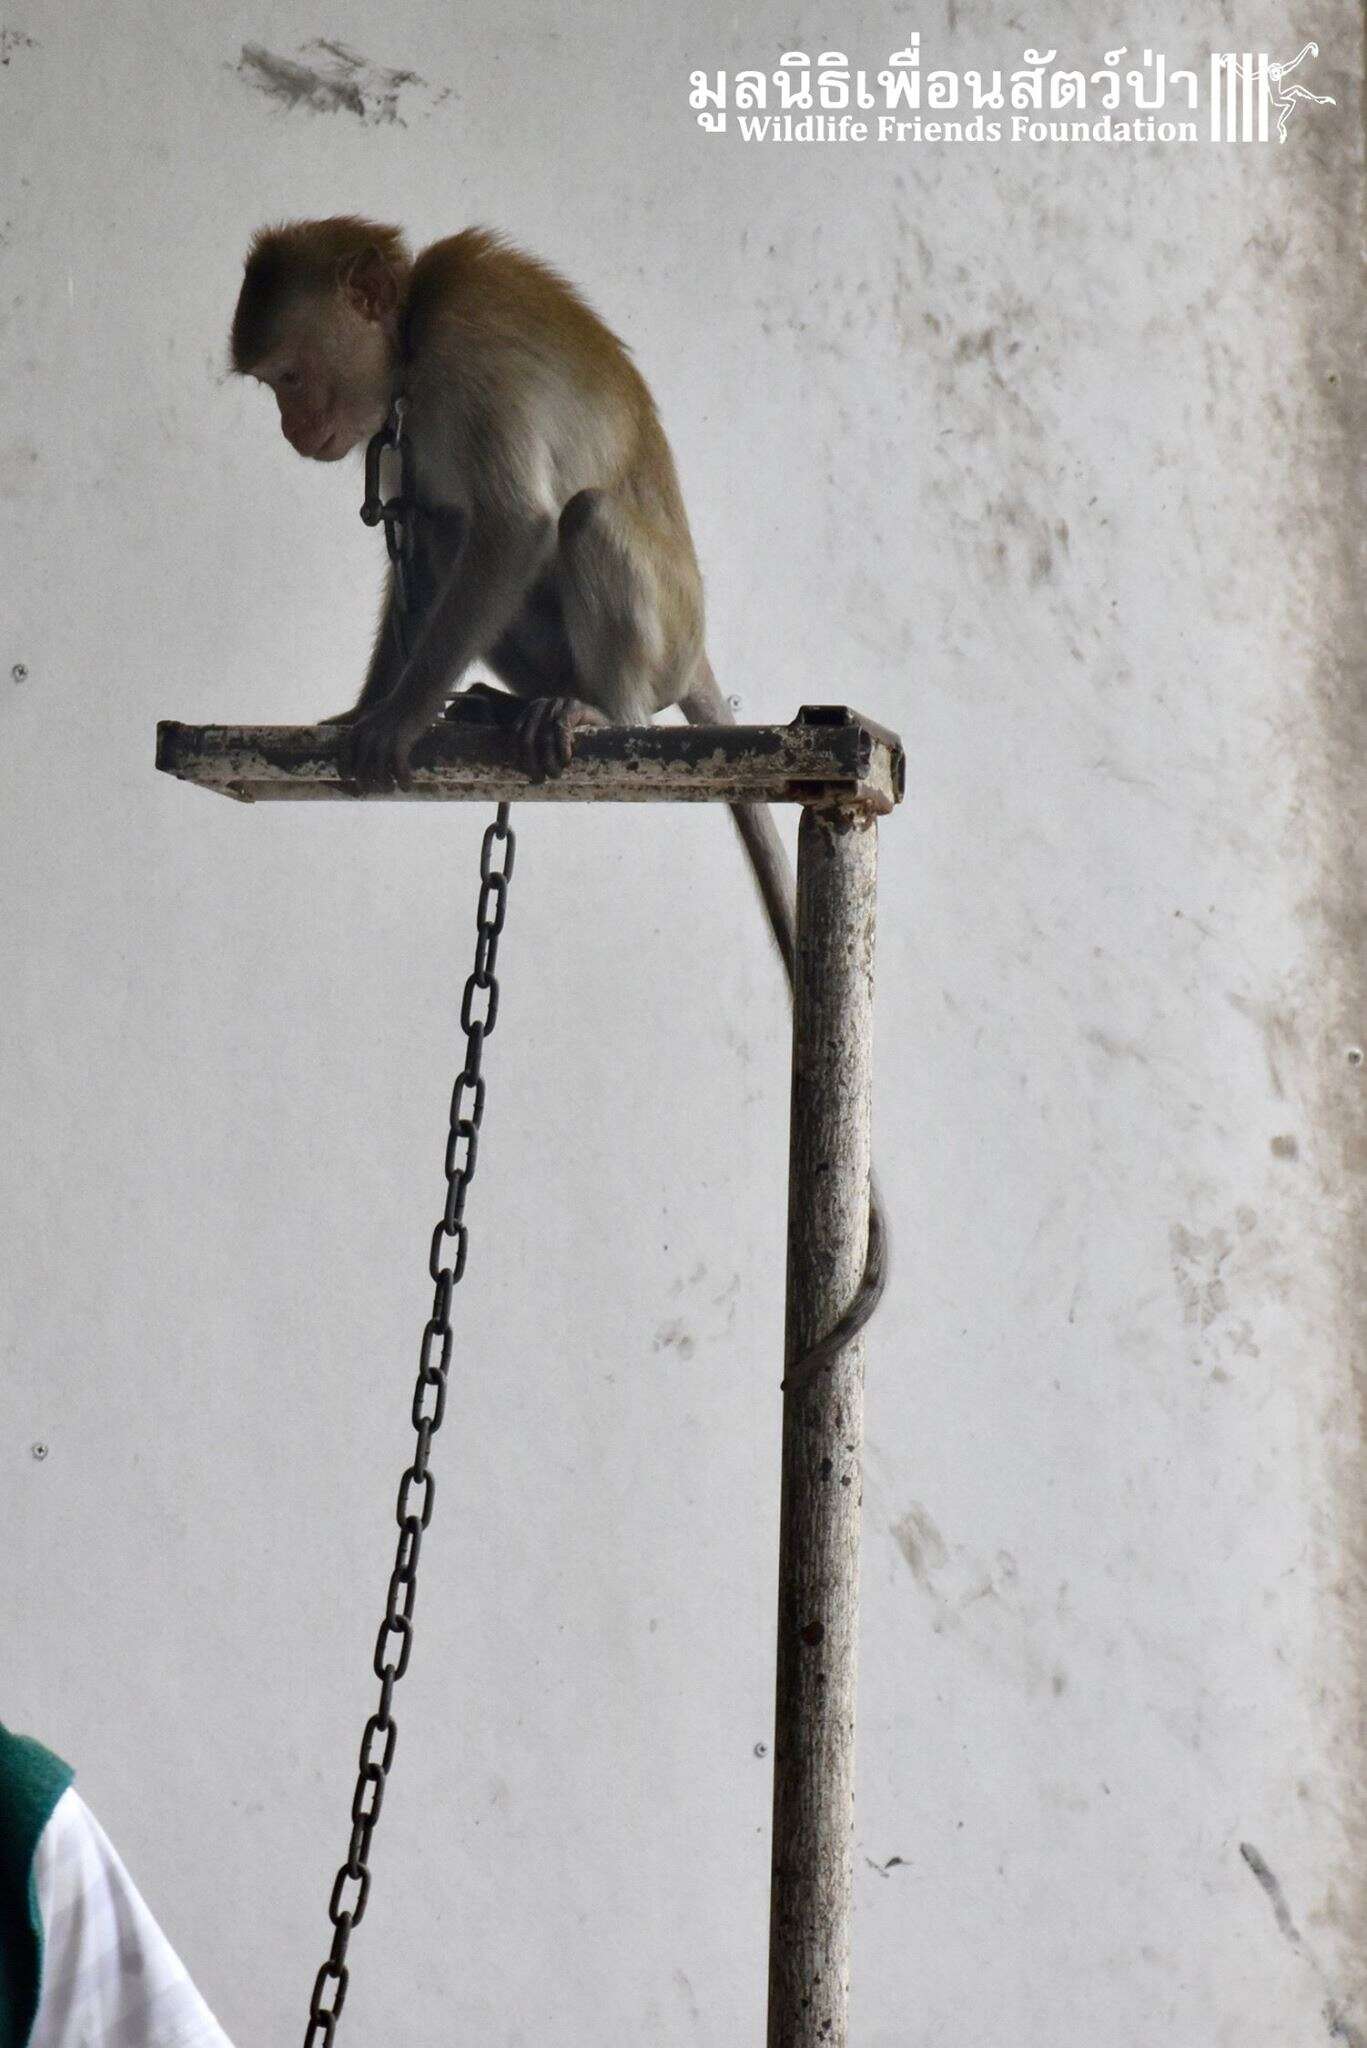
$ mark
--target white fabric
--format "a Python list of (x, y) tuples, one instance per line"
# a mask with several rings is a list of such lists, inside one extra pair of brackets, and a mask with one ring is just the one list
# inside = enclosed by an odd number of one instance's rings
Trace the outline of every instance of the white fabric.
[(56, 1804), (37, 1846), (33, 1871), (44, 1938), (42, 1982), (29, 2048), (230, 2048), (230, 2044), (138, 1892), (111, 1843), (74, 1788), (67, 1789)]

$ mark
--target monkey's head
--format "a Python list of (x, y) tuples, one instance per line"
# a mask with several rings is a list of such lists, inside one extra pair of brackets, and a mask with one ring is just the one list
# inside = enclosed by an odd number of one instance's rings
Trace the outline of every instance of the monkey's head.
[(274, 392), (283, 434), (298, 454), (319, 461), (338, 461), (368, 439), (383, 423), (390, 408), (401, 311), (411, 261), (399, 230), (346, 215), (322, 221), (297, 222), (259, 231), (251, 244), (231, 332), (231, 362), (234, 372), (254, 377)]

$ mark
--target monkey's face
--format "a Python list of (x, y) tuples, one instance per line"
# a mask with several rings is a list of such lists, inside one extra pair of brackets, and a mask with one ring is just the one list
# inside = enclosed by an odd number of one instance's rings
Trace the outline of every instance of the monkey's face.
[(318, 461), (339, 461), (372, 436), (387, 416), (391, 401), (392, 343), (383, 325), (360, 315), (340, 292), (296, 303), (282, 320), (273, 347), (251, 373), (275, 393), (283, 436), (299, 455)]

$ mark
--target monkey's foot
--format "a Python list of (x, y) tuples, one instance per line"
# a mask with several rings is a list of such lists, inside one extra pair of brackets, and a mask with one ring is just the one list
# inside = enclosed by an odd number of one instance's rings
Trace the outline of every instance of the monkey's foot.
[(531, 700), (522, 712), (517, 728), (527, 771), (536, 779), (558, 776), (569, 763), (573, 755), (575, 734), (580, 730), (606, 727), (610, 722), (602, 712), (583, 701), (572, 697), (544, 697)]
[(448, 722), (513, 729), (519, 727), (523, 714), (523, 705), (508, 692), (486, 683), (476, 682), (459, 691), (445, 706), (442, 718)]

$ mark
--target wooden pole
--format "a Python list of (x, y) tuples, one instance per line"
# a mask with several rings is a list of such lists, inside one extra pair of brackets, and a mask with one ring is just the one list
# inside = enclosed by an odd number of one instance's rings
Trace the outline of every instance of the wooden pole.
[[(860, 1503), (862, 1492), (863, 1339), (857, 1337), (823, 1373), (784, 1394), (769, 1982), (768, 2048), (846, 2048), (851, 1901)], [(869, 1196), (873, 954), (877, 829), (874, 817), (803, 810), (799, 835), (785, 1354), (789, 1365), (831, 1328), (855, 1294), (865, 1261)]]

